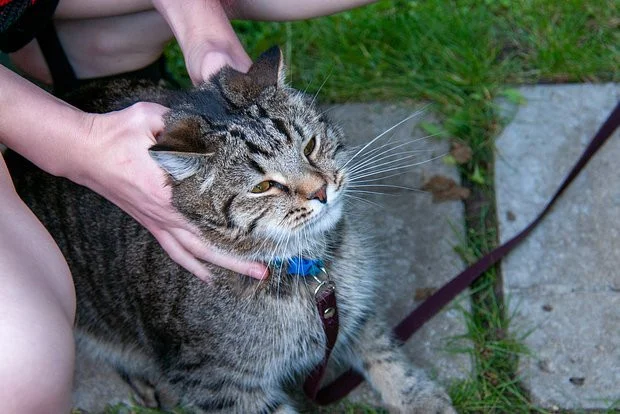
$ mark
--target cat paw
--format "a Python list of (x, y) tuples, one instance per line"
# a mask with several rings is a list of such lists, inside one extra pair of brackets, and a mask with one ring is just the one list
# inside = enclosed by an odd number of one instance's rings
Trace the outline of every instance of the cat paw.
[(450, 397), (442, 389), (438, 389), (427, 395), (425, 394), (417, 396), (415, 403), (410, 407), (406, 409), (403, 413), (436, 414), (457, 414), (456, 410), (453, 407)]
[(433, 387), (409, 394), (404, 396), (398, 404), (388, 407), (390, 412), (396, 414), (457, 414), (447, 393), (442, 389), (438, 387)]
[(296, 409), (289, 405), (282, 405), (276, 409), (273, 414), (298, 414), (298, 412)]

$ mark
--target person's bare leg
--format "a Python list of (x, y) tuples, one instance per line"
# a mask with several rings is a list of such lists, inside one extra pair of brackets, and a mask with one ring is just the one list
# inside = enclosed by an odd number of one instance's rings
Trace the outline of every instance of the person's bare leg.
[[(153, 62), (161, 55), (166, 44), (172, 37), (172, 33), (166, 22), (157, 11), (152, 10), (128, 15), (80, 20), (56, 20), (55, 25), (63, 48), (78, 78), (83, 79), (112, 75), (142, 68)], [(51, 84), (51, 76), (35, 39), (23, 48), (10, 55), (13, 64), (28, 75), (47, 84)]]
[(236, 19), (260, 20), (273, 21), (287, 21), (307, 19), (315, 17), (328, 15), (362, 6), (377, 1), (375, 0), (317, 0), (301, 2), (297, 2), (288, 0), (220, 0), (230, 19)]
[(15, 192), (3, 159), (0, 154), (0, 252), (0, 413), (69, 413), (74, 361), (74, 342), (72, 332), (75, 313), (75, 294), (68, 266), (53, 239), (29, 209), (24, 205)]
[[(163, 17), (154, 9), (150, 0), (96, 0), (85, 2), (78, 0), (61, 0), (55, 14), (55, 21), (60, 39), (78, 78), (84, 79), (116, 74), (139, 69), (153, 62), (163, 51), (165, 44), (172, 39), (172, 31)], [(371, 3), (376, 0), (320, 0), (301, 3), (284, 0), (221, 0), (224, 9), (230, 19), (271, 20), (278, 21), (303, 19), (330, 14)], [(11, 56), (13, 63), (28, 75), (47, 84), (51, 84), (51, 77), (36, 41), (36, 39)]]

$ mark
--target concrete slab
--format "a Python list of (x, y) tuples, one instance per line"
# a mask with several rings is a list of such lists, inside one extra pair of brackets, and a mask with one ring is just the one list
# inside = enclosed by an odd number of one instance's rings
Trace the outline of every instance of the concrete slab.
[[(387, 193), (383, 195), (360, 193), (351, 194), (368, 201), (353, 200), (357, 206), (356, 213), (360, 220), (369, 220), (376, 231), (372, 236), (377, 240), (379, 257), (385, 276), (382, 285), (382, 299), (379, 304), (389, 315), (394, 326), (400, 319), (421, 302), (420, 298), (426, 291), (438, 288), (462, 269), (464, 265), (452, 248), (462, 240), (464, 221), (462, 202), (456, 201), (434, 204), (430, 194), (396, 188), (378, 187), (373, 189)], [(444, 311), (420, 330), (404, 348), (415, 364), (425, 368), (442, 382), (467, 376), (471, 367), (467, 355), (449, 352), (450, 338), (465, 333), (465, 326), (461, 311), (453, 307)], [(433, 175), (438, 174), (458, 180), (456, 168), (446, 165), (441, 160), (427, 161), (449, 151), (449, 143), (433, 139), (413, 140), (426, 135), (417, 125), (420, 120), (433, 121), (432, 114), (426, 113), (405, 123), (376, 143), (378, 147), (389, 142), (395, 145), (401, 141), (414, 142), (401, 148), (397, 151), (420, 150), (410, 163), (424, 162), (407, 170), (406, 174), (378, 181), (377, 184), (419, 188)], [(328, 116), (342, 126), (351, 145), (362, 145), (413, 113), (416, 107), (384, 104), (349, 104), (336, 106), (327, 110)], [(376, 396), (364, 385), (351, 398), (373, 404), (378, 402)], [(128, 387), (122, 388), (114, 374), (107, 373), (99, 381), (110, 381), (121, 393), (118, 398), (126, 398)], [(87, 376), (81, 375), (82, 386), (93, 387), (93, 382), (88, 380)], [(456, 305), (468, 307), (467, 297), (463, 297)], [(85, 367), (92, 366), (86, 361)]]
[[(433, 204), (431, 194), (396, 188), (379, 187), (361, 189), (385, 192), (383, 195), (358, 193), (354, 194), (376, 204), (358, 202), (360, 219), (369, 220), (376, 230), (374, 236), (378, 244), (377, 253), (384, 269), (381, 305), (394, 325), (418, 305), (425, 290), (432, 290), (440, 287), (462, 270), (464, 265), (453, 248), (463, 240), (464, 214), (462, 202), (456, 201)], [(423, 327), (404, 347), (414, 364), (425, 368), (442, 383), (446, 384), (453, 379), (467, 377), (470, 369), (469, 359), (463, 354), (450, 353), (450, 337), (465, 334), (465, 322), (457, 306), (470, 307), (467, 298), (463, 296), (454, 304)], [(419, 128), (419, 121), (434, 122), (434, 117), (429, 111), (400, 125), (376, 143), (378, 147), (390, 141), (394, 146), (401, 142), (412, 142), (400, 148), (400, 152), (415, 150), (421, 151), (409, 162), (422, 164), (407, 169), (405, 174), (376, 181), (378, 185), (393, 185), (418, 189), (434, 175), (440, 175), (460, 181), (456, 167), (446, 165), (439, 159), (428, 161), (449, 152), (449, 142), (436, 139), (418, 139), (428, 135)], [(415, 112), (420, 107), (401, 105), (372, 103), (338, 105), (329, 109), (328, 116), (341, 125), (351, 145), (363, 145)], [(351, 396), (353, 400), (376, 403), (377, 399), (365, 384)]]
[[(515, 315), (513, 325), (520, 333), (531, 332), (524, 341), (532, 353), (531, 357), (523, 358), (520, 365), (525, 386), (530, 390), (533, 401), (546, 408), (559, 407), (565, 409), (603, 409), (620, 400), (620, 258), (617, 252), (620, 245), (620, 165), (620, 133), (617, 132), (570, 187), (549, 216), (519, 248), (501, 264), (505, 293)], [(500, 239), (503, 243), (527, 225), (544, 206), (620, 97), (620, 84), (572, 85), (523, 87), (519, 89), (527, 102), (517, 110), (514, 118), (497, 140), (497, 159), (495, 173)]]

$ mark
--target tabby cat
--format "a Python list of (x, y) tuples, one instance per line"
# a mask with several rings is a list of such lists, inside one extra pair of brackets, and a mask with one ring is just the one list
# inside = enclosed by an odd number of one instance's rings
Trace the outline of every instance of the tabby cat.
[(172, 261), (148, 232), (118, 208), (91, 191), (60, 178), (51, 177), (12, 156), (8, 160), (19, 193), (53, 235), (68, 260), (74, 278), (78, 301), (76, 332), (79, 345), (101, 356), (126, 375), (153, 384), (161, 398), (199, 411), (212, 413), (297, 413), (292, 395), (325, 356), (326, 338), (313, 296), (318, 283), (314, 278), (291, 275), (289, 258), (320, 259), (330, 280), (335, 282), (340, 328), (328, 369), (341, 365), (353, 366), (367, 378), (391, 411), (405, 413), (454, 413), (448, 395), (417, 369), (410, 367), (373, 306), (377, 270), (372, 261), (373, 252), (357, 222), (348, 219), (343, 200), (351, 154), (343, 144), (341, 132), (318, 111), (311, 98), (285, 85), (280, 49), (274, 48), (263, 54), (245, 75), (227, 67), (192, 91), (173, 91), (135, 81), (121, 82), (94, 98), (93, 91), (72, 100), (87, 110), (102, 112), (121, 108), (142, 99), (169, 106), (164, 133), (150, 150), (153, 159), (167, 172), (173, 191), (173, 205), (203, 232), (204, 238), (230, 254), (270, 264), (271, 276), (262, 282), (207, 264), (213, 274), (212, 284), (205, 284)]

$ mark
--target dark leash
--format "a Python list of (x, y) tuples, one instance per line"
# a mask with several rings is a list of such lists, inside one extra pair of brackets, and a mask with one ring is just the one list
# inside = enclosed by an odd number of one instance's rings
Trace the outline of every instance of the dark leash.
[[(588, 146), (554, 195), (539, 215), (523, 230), (504, 244), (496, 248), (462, 272), (433, 294), (399, 323), (393, 330), (393, 335), (397, 340), (405, 342), (422, 326), (487, 270), (505, 256), (527, 237), (531, 232), (548, 213), (556, 201), (598, 150), (613, 133), (620, 123), (620, 104), (619, 102), (592, 139)], [(356, 387), (365, 380), (363, 376), (351, 369), (323, 388), (319, 389), (320, 381), (330, 353), (335, 343), (337, 333), (333, 332), (334, 326), (331, 322), (337, 321), (337, 312), (334, 319), (324, 319), (326, 307), (335, 309), (335, 299), (332, 288), (325, 292), (328, 297), (315, 293), (317, 305), (326, 335), (326, 346), (327, 352), (322, 364), (318, 366), (307, 380), (304, 386), (307, 396), (320, 405), (326, 405), (334, 402), (344, 397)]]

